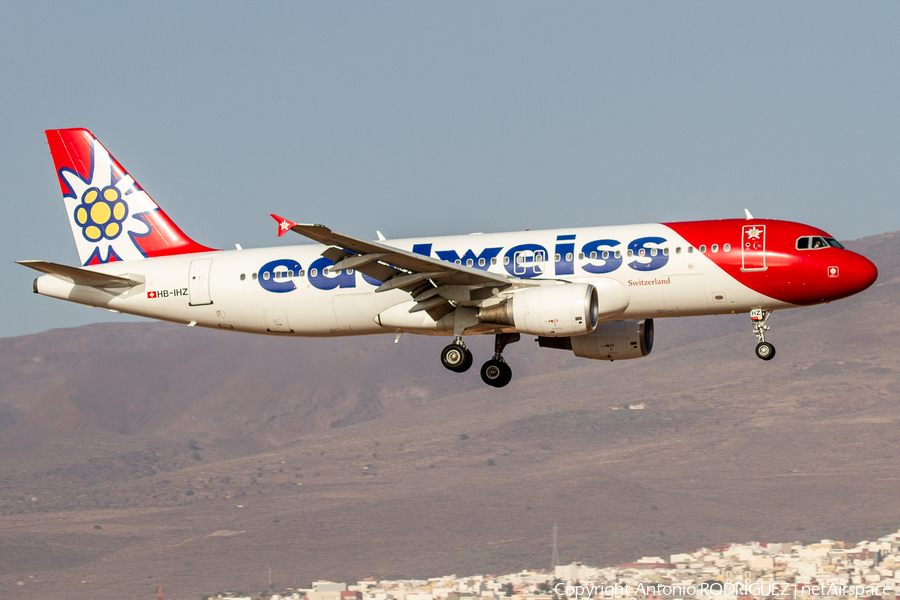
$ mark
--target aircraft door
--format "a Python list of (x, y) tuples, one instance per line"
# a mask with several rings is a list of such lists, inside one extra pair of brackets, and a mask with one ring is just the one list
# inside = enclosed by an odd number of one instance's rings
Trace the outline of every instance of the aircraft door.
[(742, 227), (742, 243), (741, 247), (742, 259), (742, 271), (762, 271), (767, 270), (765, 248), (766, 225), (746, 225)]
[(188, 292), (189, 290), (189, 306), (209, 305), (213, 303), (210, 296), (209, 283), (209, 279), (212, 259), (200, 259), (192, 261), (190, 267)]

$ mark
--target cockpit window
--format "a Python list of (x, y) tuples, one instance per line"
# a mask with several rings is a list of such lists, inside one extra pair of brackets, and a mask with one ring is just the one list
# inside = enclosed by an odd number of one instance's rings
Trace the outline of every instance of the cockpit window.
[(836, 240), (832, 238), (828, 238), (821, 236), (806, 236), (798, 238), (796, 246), (798, 250), (819, 249), (831, 247), (841, 249), (844, 247)]

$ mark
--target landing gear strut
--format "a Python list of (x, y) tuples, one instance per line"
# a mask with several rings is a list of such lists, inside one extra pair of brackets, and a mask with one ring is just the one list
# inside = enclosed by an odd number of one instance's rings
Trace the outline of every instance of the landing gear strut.
[(502, 333), (495, 336), (495, 351), (492, 359), (485, 362), (481, 369), (481, 376), (483, 381), (487, 384), (498, 388), (506, 386), (512, 379), (512, 370), (502, 357), (502, 353), (508, 343), (513, 343), (519, 341), (520, 337), (519, 333), (514, 333), (508, 334)]
[(773, 311), (761, 309), (754, 309), (750, 311), (751, 320), (754, 325), (754, 332), (758, 339), (758, 343), (755, 350), (757, 357), (763, 360), (771, 360), (775, 355), (776, 351), (774, 345), (765, 341), (765, 332), (771, 329), (766, 323)]
[(441, 361), (444, 367), (452, 371), (459, 373), (467, 371), (473, 363), (473, 357), (471, 352), (465, 345), (461, 336), (458, 336), (454, 342), (444, 348), (441, 353)]

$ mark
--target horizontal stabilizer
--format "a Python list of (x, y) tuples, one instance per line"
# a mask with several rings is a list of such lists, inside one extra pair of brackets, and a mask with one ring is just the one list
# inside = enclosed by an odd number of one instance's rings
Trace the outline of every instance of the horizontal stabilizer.
[(16, 263), (31, 268), (40, 272), (58, 277), (71, 280), (76, 284), (94, 287), (132, 287), (144, 283), (143, 278), (139, 280), (131, 277), (110, 275), (83, 268), (69, 266), (45, 261), (34, 260), (16, 261)]

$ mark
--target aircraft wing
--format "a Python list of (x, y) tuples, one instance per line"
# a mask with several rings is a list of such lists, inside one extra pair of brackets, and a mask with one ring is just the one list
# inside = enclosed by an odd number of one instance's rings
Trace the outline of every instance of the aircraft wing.
[(436, 259), (404, 250), (379, 242), (367, 241), (336, 232), (323, 225), (298, 224), (273, 214), (273, 218), (279, 223), (279, 236), (290, 230), (329, 247), (322, 255), (335, 263), (333, 270), (354, 269), (382, 283), (376, 292), (400, 289), (410, 293), (417, 302), (410, 312), (425, 310), (436, 320), (453, 310), (450, 300), (462, 305), (475, 305), (516, 284), (534, 285), (538, 283), (525, 283), (519, 279)]
[(139, 280), (129, 277), (110, 275), (78, 267), (73, 267), (45, 261), (33, 260), (15, 261), (21, 265), (28, 267), (43, 273), (70, 280), (76, 284), (94, 287), (132, 287), (143, 283), (143, 277)]

